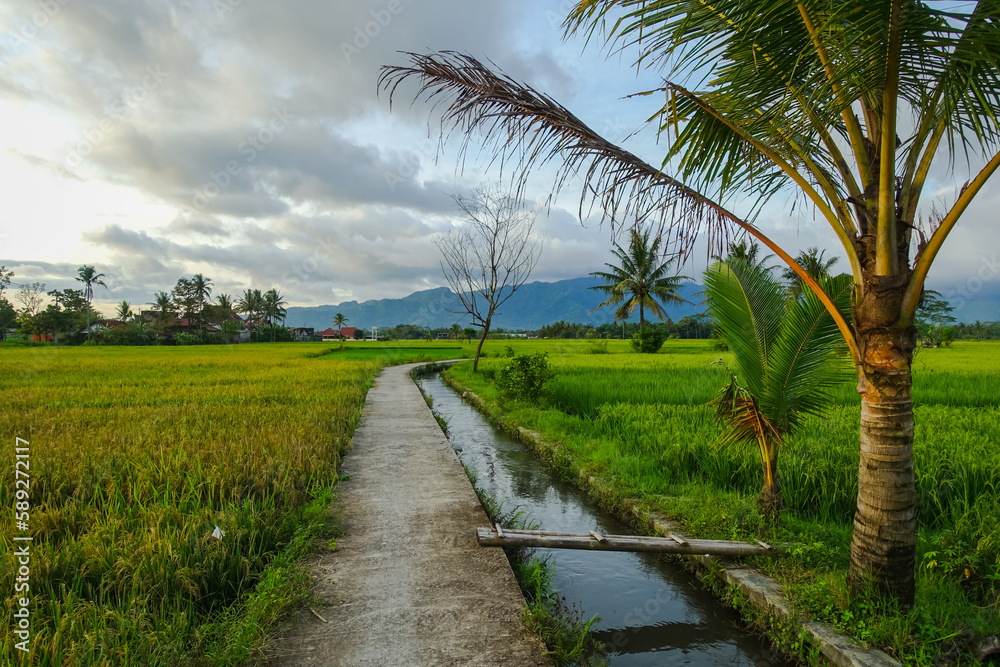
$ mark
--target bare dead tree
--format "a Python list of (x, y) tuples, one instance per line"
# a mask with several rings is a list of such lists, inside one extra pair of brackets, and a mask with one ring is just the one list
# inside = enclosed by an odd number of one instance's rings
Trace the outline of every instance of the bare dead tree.
[(15, 295), (15, 299), (22, 304), (24, 310), (28, 315), (33, 316), (38, 312), (45, 298), (45, 283), (34, 282), (32, 283), (19, 285)]
[(477, 372), (482, 347), (498, 309), (525, 283), (536, 264), (540, 253), (540, 243), (532, 234), (536, 213), (524, 209), (518, 199), (500, 189), (482, 186), (468, 196), (455, 195), (454, 200), (467, 219), (461, 227), (437, 238), (435, 242), (443, 256), (442, 269), (451, 289), (457, 296), (463, 311), (471, 316), (473, 325), (481, 328), (482, 332), (476, 352), (473, 371)]

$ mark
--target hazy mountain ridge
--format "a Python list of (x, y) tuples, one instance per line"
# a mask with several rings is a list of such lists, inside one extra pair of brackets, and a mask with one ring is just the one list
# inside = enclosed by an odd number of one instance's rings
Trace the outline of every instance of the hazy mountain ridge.
[[(335, 314), (339, 312), (348, 318), (348, 325), (368, 329), (373, 326), (390, 327), (400, 324), (411, 324), (433, 328), (449, 326), (457, 322), (467, 327), (471, 321), (467, 314), (451, 312), (460, 308), (457, 296), (445, 287), (415, 292), (401, 299), (384, 299), (361, 302), (350, 301), (335, 305), (288, 308), (286, 324), (291, 327), (313, 327), (319, 330), (329, 327)], [(593, 276), (552, 282), (533, 282), (524, 285), (501, 307), (493, 322), (494, 327), (531, 330), (560, 320), (577, 323), (601, 324), (614, 321), (614, 307), (609, 307), (590, 313), (605, 297), (603, 293), (588, 288), (599, 283)], [(674, 319), (704, 311), (700, 296), (701, 286), (691, 282), (681, 285), (680, 294), (693, 303), (667, 307), (668, 314)]]

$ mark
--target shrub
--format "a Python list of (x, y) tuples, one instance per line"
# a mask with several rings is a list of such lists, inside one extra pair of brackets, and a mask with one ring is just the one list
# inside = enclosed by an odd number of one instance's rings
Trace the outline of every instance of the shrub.
[(546, 353), (537, 353), (529, 355), (515, 355), (496, 375), (496, 382), (502, 396), (509, 398), (516, 398), (536, 399), (540, 397), (544, 388), (544, 384), (554, 376), (554, 372), (550, 369)]
[(175, 341), (176, 345), (195, 345), (201, 343), (201, 337), (195, 334), (185, 333), (179, 333), (175, 335)]
[(649, 354), (658, 352), (664, 343), (664, 336), (659, 330), (650, 328), (640, 331), (634, 334), (631, 339), (631, 346), (635, 351)]
[[(290, 342), (293, 337), (290, 329), (281, 325), (275, 324), (266, 324), (259, 328), (259, 340), (265, 342)], [(355, 339), (357, 339), (358, 332), (355, 332)]]
[(589, 348), (589, 352), (592, 354), (608, 354), (608, 340), (588, 340)]

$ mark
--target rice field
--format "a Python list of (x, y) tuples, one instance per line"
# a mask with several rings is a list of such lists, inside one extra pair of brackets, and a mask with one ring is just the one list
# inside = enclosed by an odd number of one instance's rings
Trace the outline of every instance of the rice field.
[[(323, 532), (341, 455), (348, 447), (369, 386), (385, 361), (373, 354), (361, 359), (325, 354), (330, 345), (297, 343), (191, 347), (0, 348), (0, 439), (4, 444), (0, 474), (0, 532), (5, 555), (0, 561), (0, 586), (4, 600), (0, 663), (15, 665), (233, 665), (252, 657), (262, 629), (282, 607), (267, 601), (290, 574), (269, 569), (277, 560), (287, 564)], [(30, 654), (15, 649), (14, 627), (15, 587), (14, 535), (30, 535)], [(30, 442), (29, 530), (23, 533), (14, 526), (16, 437)]]
[[(605, 354), (597, 344), (586, 341), (527, 341), (513, 344), (491, 341), (477, 379), (468, 364), (453, 368), (454, 377), (491, 400), (498, 398), (488, 379), (504, 364), (505, 346), (517, 352), (547, 352), (556, 375), (541, 406), (511, 400), (501, 407), (511, 420), (562, 444), (574, 470), (599, 477), (619, 498), (632, 497), (683, 522), (698, 537), (755, 539), (762, 525), (753, 501), (762, 484), (761, 466), (755, 450), (718, 447), (715, 443), (721, 431), (707, 402), (724, 382), (722, 370), (710, 362), (729, 357), (703, 341), (669, 341), (658, 355), (633, 354), (623, 341), (610, 341)], [(937, 653), (953, 633), (970, 631), (979, 636), (1000, 631), (1000, 374), (1000, 343), (980, 342), (919, 351), (914, 362), (915, 459), (918, 499), (920, 589), (917, 600), (938, 608), (933, 635)], [(857, 492), (859, 398), (851, 381), (832, 392), (832, 404), (825, 418), (809, 418), (801, 432), (787, 440), (779, 455), (779, 475), (786, 502), (783, 519), (772, 539), (786, 539), (815, 546), (798, 560), (806, 571), (817, 568), (839, 574), (841, 583), (826, 584), (844, 607), (842, 578), (849, 558), (850, 525)], [(892, 637), (873, 635), (868, 639), (889, 645), (914, 664), (925, 664), (913, 648), (912, 623)], [(809, 586), (818, 581), (802, 570), (781, 572), (789, 582)], [(953, 594), (961, 600), (944, 608), (928, 601)], [(825, 598), (817, 614), (837, 608)]]

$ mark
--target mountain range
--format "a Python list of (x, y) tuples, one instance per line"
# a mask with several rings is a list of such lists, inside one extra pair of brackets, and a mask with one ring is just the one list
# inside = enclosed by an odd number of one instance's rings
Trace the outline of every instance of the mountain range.
[[(347, 318), (347, 325), (368, 329), (372, 327), (392, 327), (398, 324), (409, 324), (433, 328), (448, 327), (455, 323), (470, 327), (470, 316), (461, 311), (458, 297), (447, 286), (415, 292), (400, 299), (381, 299), (362, 302), (350, 301), (339, 304), (310, 307), (288, 307), (286, 325), (290, 327), (312, 327), (320, 331), (331, 326), (334, 315), (339, 312)], [(533, 330), (560, 320), (570, 322), (597, 325), (614, 321), (614, 306), (594, 310), (606, 297), (601, 291), (588, 289), (600, 283), (594, 276), (551, 282), (534, 282), (523, 285), (498, 311), (493, 320), (493, 328)], [(667, 306), (666, 311), (673, 320), (705, 311), (700, 293), (703, 287), (694, 283), (684, 283), (679, 290), (680, 295), (691, 303)], [(633, 320), (638, 321), (637, 311)], [(655, 319), (647, 313), (647, 319)]]

